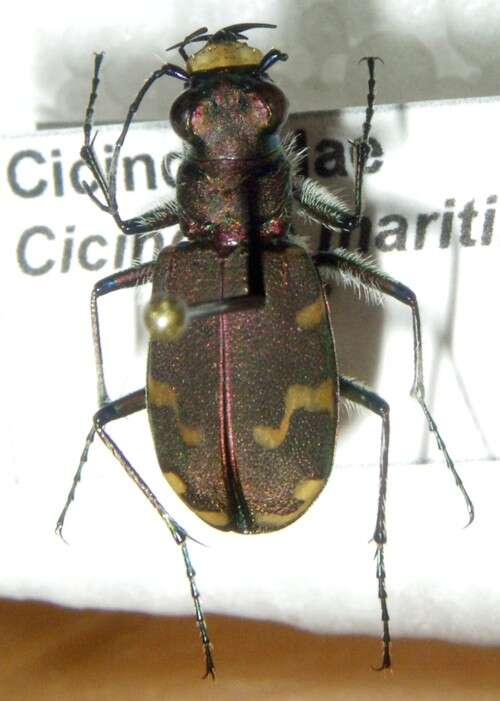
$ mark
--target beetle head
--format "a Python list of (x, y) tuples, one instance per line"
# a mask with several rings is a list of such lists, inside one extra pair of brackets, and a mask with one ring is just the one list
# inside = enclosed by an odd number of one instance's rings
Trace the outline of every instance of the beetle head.
[[(199, 29), (171, 48), (177, 48), (186, 62), (186, 79), (185, 90), (172, 105), (170, 116), (172, 125), (177, 134), (194, 149), (197, 157), (201, 159), (255, 159), (275, 149), (278, 142), (277, 132), (286, 118), (287, 101), (282, 91), (267, 78), (266, 70), (276, 61), (286, 59), (285, 55), (274, 49), (264, 55), (257, 49), (248, 46), (242, 32), (254, 27), (274, 27), (267, 24), (239, 24), (223, 28), (212, 35), (206, 33), (206, 28)], [(188, 58), (185, 48), (188, 43), (206, 41), (204, 48)]]

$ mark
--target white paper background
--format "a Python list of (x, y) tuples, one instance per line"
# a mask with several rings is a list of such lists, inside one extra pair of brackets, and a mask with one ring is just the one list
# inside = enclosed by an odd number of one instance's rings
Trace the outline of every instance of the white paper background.
[[(466, 248), (458, 244), (460, 220), (456, 217), (451, 247), (438, 250), (439, 223), (431, 229), (423, 250), (412, 251), (417, 213), (443, 212), (445, 199), (454, 197), (456, 214), (473, 198), (480, 213), (473, 223), (473, 236), (480, 239), (486, 197), (497, 193), (499, 102), (487, 102), (377, 109), (373, 133), (384, 144), (384, 165), (379, 175), (367, 178), (367, 206), (374, 223), (386, 214), (401, 213), (410, 221), (407, 251), (375, 254), (381, 266), (417, 291), (424, 321), (426, 377), (435, 415), (477, 507), (476, 523), (464, 532), (464, 506), (426, 434), (418, 408), (408, 398), (412, 368), (410, 314), (392, 300), (383, 309), (367, 308), (341, 293), (336, 326), (342, 370), (371, 383), (391, 404), (393, 414), (389, 495), (387, 565), (393, 632), (397, 635), (427, 635), (481, 642), (499, 642), (498, 563), (492, 543), (498, 530), (498, 463), (491, 461), (499, 452), (496, 416), (498, 340), (494, 320), (498, 242)], [(96, 443), (67, 526), (68, 548), (52, 535), (96, 403), (87, 299), (93, 282), (113, 268), (90, 274), (73, 265), (67, 273), (58, 272), (66, 226), (75, 226), (75, 241), (115, 230), (86, 199), (67, 190), (64, 198), (51, 195), (51, 149), (60, 148), (63, 166), (79, 158), (80, 132), (2, 140), (2, 164), (20, 149), (38, 148), (48, 162), (21, 172), (22, 178), (48, 177), (48, 194), (31, 200), (14, 197), (1, 179), (6, 267), (1, 322), (4, 330), (3, 375), (3, 461), (0, 517), (3, 595), (49, 599), (63, 603), (178, 613), (192, 610), (182, 563), (160, 520), (101, 445)], [(165, 59), (162, 49), (205, 22), (211, 28), (237, 21), (277, 21), (279, 32), (255, 32), (255, 44), (280, 47), (292, 56), (275, 74), (298, 110), (364, 102), (365, 76), (355, 59), (375, 51), (387, 62), (379, 71), (379, 101), (493, 93), (498, 55), (483, 17), (495, 18), (496, 8), (485, 3), (474, 15), (470, 3), (310, 3), (312, 14), (291, 3), (239, 4), (223, 12), (217, 3), (194, 3), (181, 15), (175, 2), (149, 13), (114, 9), (107, 15), (90, 4), (28, 19), (3, 47), (16, 55), (16, 72), (7, 72), (5, 90), (16, 96), (2, 110), (2, 131), (28, 132), (34, 123), (80, 121), (86, 99), (93, 49), (108, 51), (99, 108), (102, 119), (119, 118), (145, 75)], [(249, 538), (219, 534), (197, 522), (169, 492), (157, 468), (144, 417), (135, 417), (112, 431), (132, 461), (191, 535), (211, 547), (191, 546), (206, 609), (285, 621), (320, 630), (380, 633), (371, 536), (375, 519), (379, 425), (375, 417), (357, 416), (345, 422), (339, 441), (338, 465), (319, 503), (294, 526), (273, 536)], [(113, 396), (144, 384), (144, 358), (136, 352), (134, 300), (123, 293), (102, 301), (106, 364)], [(15, 251), (22, 231), (39, 224), (50, 226), (57, 238), (29, 249), (33, 266), (52, 255), (57, 264), (47, 276), (30, 277), (19, 272)], [(307, 120), (311, 133), (356, 137), (364, 111)], [(135, 130), (128, 146), (164, 153), (172, 148), (167, 133), (153, 127)], [(144, 112), (146, 117), (162, 117), (179, 85), (166, 83)], [(124, 211), (132, 213), (155, 194), (141, 191), (124, 199)], [(425, 466), (409, 464), (427, 456), (434, 462)], [(315, 31), (315, 16), (331, 18)], [(322, 32), (325, 25), (332, 29), (331, 47)]]

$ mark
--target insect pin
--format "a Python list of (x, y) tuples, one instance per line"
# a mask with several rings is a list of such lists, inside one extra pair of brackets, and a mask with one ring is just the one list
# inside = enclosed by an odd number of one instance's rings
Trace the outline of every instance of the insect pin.
[[(124, 235), (137, 235), (177, 224), (185, 240), (162, 250), (156, 260), (109, 276), (95, 283), (91, 297), (91, 318), (96, 359), (99, 409), (95, 415), (68, 498), (56, 528), (60, 534), (96, 432), (163, 519), (182, 552), (206, 660), (206, 677), (215, 673), (212, 649), (189, 554), (186, 531), (171, 517), (109, 434), (107, 423), (147, 409), (159, 465), (170, 486), (199, 518), (216, 529), (244, 534), (267, 533), (283, 528), (300, 518), (323, 490), (332, 468), (340, 400), (345, 398), (376, 413), (381, 419), (380, 480), (374, 537), (383, 644), (381, 670), (391, 665), (384, 548), (387, 539), (385, 511), (389, 438), (389, 406), (379, 395), (339, 372), (324, 279), (352, 282), (390, 296), (410, 307), (413, 322), (414, 378), (411, 393), (419, 403), (473, 518), (473, 507), (426, 404), (423, 384), (421, 331), (416, 295), (360, 256), (340, 248), (312, 255), (292, 241), (292, 205), (294, 200), (309, 217), (334, 230), (352, 231), (360, 222), (364, 166), (368, 157), (375, 90), (374, 57), (366, 58), (369, 74), (366, 116), (361, 137), (352, 144), (355, 160), (354, 211), (314, 180), (298, 176), (293, 150), (281, 141), (280, 130), (287, 116), (287, 97), (267, 76), (274, 64), (288, 57), (276, 48), (264, 54), (247, 44), (243, 32), (275, 25), (252, 23), (228, 26), (212, 34), (200, 28), (175, 45), (185, 62), (185, 68), (167, 62), (150, 76), (131, 104), (106, 175), (95, 153), (92, 125), (103, 54), (96, 54), (91, 92), (84, 122), (82, 157), (91, 171), (104, 202), (86, 185), (87, 193), (100, 208), (112, 216)], [(118, 160), (130, 123), (150, 87), (163, 75), (181, 80), (185, 88), (172, 105), (170, 117), (174, 130), (185, 142), (176, 180), (176, 198), (132, 219), (121, 219), (116, 196)], [(152, 296), (145, 315), (150, 341), (146, 387), (112, 400), (106, 391), (97, 302), (104, 294), (152, 282)], [(205, 42), (201, 49), (189, 57), (185, 47), (194, 42)]]

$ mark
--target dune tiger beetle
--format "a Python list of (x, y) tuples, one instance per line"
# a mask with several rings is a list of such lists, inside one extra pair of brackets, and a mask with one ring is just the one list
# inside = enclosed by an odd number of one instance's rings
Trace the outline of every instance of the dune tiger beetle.
[[(97, 370), (99, 409), (94, 417), (67, 502), (56, 526), (59, 534), (96, 432), (161, 516), (182, 551), (206, 659), (206, 675), (215, 675), (212, 651), (187, 546), (187, 533), (166, 511), (108, 433), (106, 424), (144, 409), (148, 410), (158, 461), (170, 486), (198, 517), (214, 528), (248, 534), (271, 532), (289, 526), (309, 508), (324, 487), (332, 468), (339, 403), (344, 398), (367, 408), (381, 418), (380, 482), (374, 539), (376, 546), (376, 571), (383, 629), (383, 653), (380, 669), (390, 667), (390, 638), (384, 563), (385, 519), (389, 432), (389, 406), (380, 396), (338, 372), (329, 307), (323, 279), (350, 283), (388, 295), (410, 307), (413, 321), (414, 379), (411, 393), (419, 402), (451, 472), (466, 501), (471, 522), (474, 509), (424, 400), (421, 333), (417, 300), (411, 290), (376, 269), (371, 262), (342, 248), (312, 255), (292, 241), (291, 211), (293, 199), (307, 216), (332, 229), (350, 231), (360, 223), (363, 174), (374, 105), (374, 58), (366, 58), (369, 74), (366, 116), (362, 136), (352, 144), (355, 161), (354, 212), (321, 185), (298, 175), (292, 148), (281, 141), (279, 133), (287, 114), (287, 97), (266, 75), (275, 63), (288, 57), (274, 48), (264, 55), (245, 43), (244, 31), (270, 24), (237, 24), (208, 35), (204, 27), (175, 45), (185, 62), (185, 68), (168, 63), (152, 73), (130, 107), (106, 175), (95, 153), (92, 126), (102, 55), (96, 55), (94, 77), (84, 125), (83, 156), (106, 202), (102, 202), (86, 184), (87, 192), (101, 209), (111, 214), (123, 233), (135, 235), (178, 224), (186, 241), (161, 251), (157, 260), (109, 276), (95, 284), (90, 300)], [(120, 218), (116, 197), (117, 163), (130, 123), (148, 89), (163, 75), (184, 81), (184, 90), (171, 106), (171, 124), (185, 145), (176, 180), (176, 199), (127, 221)], [(97, 307), (98, 298), (112, 291), (152, 282), (152, 297), (144, 317), (151, 335), (146, 388), (111, 401), (106, 391)], [(185, 47), (192, 42), (206, 42), (201, 50), (189, 57)]]

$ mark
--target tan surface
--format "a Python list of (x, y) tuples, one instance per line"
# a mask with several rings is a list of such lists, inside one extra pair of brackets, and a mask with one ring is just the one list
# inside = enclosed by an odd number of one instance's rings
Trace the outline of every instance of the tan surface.
[(370, 664), (376, 662), (379, 646), (376, 640), (356, 638), (336, 638), (309, 634), (284, 626), (210, 616), (209, 627), (216, 644), (217, 681), (201, 680), (202, 663), (200, 646), (194, 622), (188, 619), (170, 619), (131, 614), (71, 611), (42, 604), (0, 602), (0, 701), (34, 700), (81, 701), (146, 701), (188, 699), (245, 701), (249, 699), (282, 700), (371, 700), (436, 699), (481, 701), (500, 698), (500, 649), (477, 648), (425, 641), (396, 641), (393, 649), (395, 666), (393, 673), (377, 673), (370, 670)]

